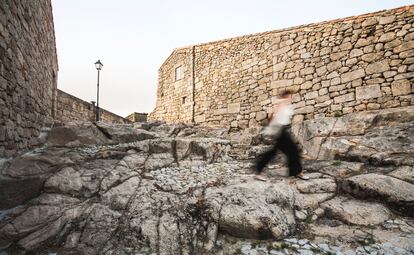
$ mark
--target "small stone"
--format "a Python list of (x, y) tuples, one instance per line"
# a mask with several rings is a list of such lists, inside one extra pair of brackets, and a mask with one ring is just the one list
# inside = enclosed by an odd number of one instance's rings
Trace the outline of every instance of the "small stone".
[(387, 78), (385, 79), (392, 77), (396, 75), (398, 73), (395, 71), (387, 71), (383, 73), (384, 78)]
[(276, 81), (272, 81), (271, 84), (272, 89), (281, 88), (293, 85), (293, 80), (274, 80)]
[(307, 93), (304, 95), (304, 97), (306, 100), (313, 99), (318, 97), (318, 92), (316, 91), (312, 91)]
[(377, 17), (370, 17), (368, 18), (362, 22), (361, 26), (363, 27), (372, 26), (378, 23), (377, 19), (375, 18)]
[(413, 57), (414, 55), (414, 49), (410, 50), (409, 50), (399, 53), (399, 57), (402, 59), (409, 58), (409, 57)]
[(321, 96), (328, 94), (328, 89), (326, 88), (321, 88), (318, 93), (319, 93), (320, 97)]
[(339, 85), (341, 83), (341, 79), (338, 77), (334, 78), (331, 80), (331, 86)]
[(389, 63), (388, 65), (388, 60), (384, 60), (370, 64), (367, 66), (366, 71), (367, 74), (382, 73), (389, 70), (390, 68)]
[(311, 250), (301, 249), (299, 251), (298, 249), (299, 255), (313, 255), (314, 254)]
[(240, 110), (240, 103), (231, 103), (227, 105), (229, 106), (228, 107), (227, 112), (230, 114), (234, 113), (238, 113)]
[(396, 34), (393, 32), (389, 32), (387, 33), (386, 33), (382, 35), (381, 36), (378, 41), (381, 42), (387, 42), (391, 41), (396, 38)]
[(330, 249), (328, 244), (323, 243), (318, 245), (320, 249), (321, 249), (327, 252), (331, 252), (331, 249)]
[(306, 243), (307, 244), (305, 244), (301, 247), (304, 249), (310, 250), (312, 247), (312, 246)]
[(312, 87), (312, 83), (311, 81), (307, 81), (301, 85), (300, 88), (300, 89), (305, 90), (310, 89)]
[(298, 242), (298, 244), (302, 246), (308, 243), (309, 241), (306, 239), (300, 239)]
[(375, 84), (373, 85), (369, 85), (358, 87), (356, 89), (356, 100), (363, 100), (373, 98), (377, 98), (382, 96), (382, 93), (379, 84)]
[(314, 214), (318, 215), (316, 216), (322, 216), (320, 215), (324, 214), (325, 210), (321, 208), (317, 208), (314, 212)]
[(341, 76), (341, 80), (343, 84), (344, 83), (355, 80), (359, 78), (361, 78), (365, 76), (365, 72), (364, 69), (359, 69), (357, 70), (342, 74)]
[(339, 75), (337, 71), (332, 71), (334, 72), (329, 73), (326, 78), (329, 80), (330, 79), (332, 79), (336, 77), (339, 77)]
[(261, 111), (257, 113), (256, 114), (256, 120), (259, 121), (263, 120), (267, 118), (267, 113), (265, 111)]
[(303, 221), (306, 220), (307, 216), (305, 212), (301, 210), (295, 210), (295, 214), (296, 218)]
[(288, 239), (284, 239), (284, 241), (291, 243), (297, 244), (298, 242), (299, 241), (295, 238), (286, 238)]
[(285, 255), (285, 253), (277, 250), (271, 250), (270, 253), (270, 255)]
[(393, 49), (394, 53), (399, 53), (405, 51), (410, 50), (414, 48), (414, 41), (408, 41), (410, 42), (405, 42), (398, 46)]
[(393, 23), (395, 20), (395, 15), (389, 15), (391, 16), (380, 17), (379, 20), (379, 24), (382, 25)]
[(344, 255), (356, 255), (355, 251), (351, 250), (346, 250), (348, 251), (345, 251)]
[(327, 67), (326, 66), (322, 66), (316, 69), (316, 74), (317, 72), (318, 76), (320, 76), (324, 75), (327, 71)]
[(348, 52), (349, 51), (342, 51), (340, 52), (332, 53), (330, 56), (331, 60), (334, 61), (339, 60), (346, 56)]
[(393, 96), (397, 96), (401, 95), (410, 94), (411, 92), (411, 85), (409, 80), (405, 79), (400, 79), (402, 80), (397, 80), (391, 83), (391, 87)]
[(370, 44), (371, 42), (371, 41), (364, 38), (360, 38), (360, 40), (359, 38), (355, 45), (355, 48), (358, 48), (366, 46)]
[(355, 96), (354, 93), (347, 93), (349, 94), (345, 94), (340, 96), (334, 97), (334, 100), (335, 104), (347, 102), (355, 100)]
[(282, 63), (278, 63), (274, 65), (273, 66), (273, 72), (277, 72), (285, 69), (286, 65), (286, 62), (280, 62)]
[(295, 110), (295, 114), (303, 114), (310, 113), (314, 112), (314, 107), (310, 105), (296, 109)]
[(383, 57), (381, 53), (366, 53), (368, 54), (364, 54), (361, 58), (363, 61), (367, 62), (371, 62), (376, 61), (382, 58)]
[(315, 68), (313, 67), (306, 67), (308, 68), (303, 68), (300, 72), (300, 73), (303, 77), (303, 75), (313, 74), (315, 72)]
[(360, 49), (354, 49), (352, 50), (351, 50), (350, 54), (350, 58), (358, 57), (359, 56), (363, 55), (363, 51)]

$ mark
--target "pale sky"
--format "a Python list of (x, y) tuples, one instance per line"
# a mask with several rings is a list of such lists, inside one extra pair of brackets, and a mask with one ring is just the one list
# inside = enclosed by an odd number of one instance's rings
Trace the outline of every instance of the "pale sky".
[(97, 73), (94, 64), (99, 58), (104, 65), (101, 72), (100, 89), (100, 106), (124, 117), (133, 112), (151, 112), (155, 105), (158, 69), (174, 48), (238, 36), (345, 17), (414, 4), (414, 0), (242, 0), (178, 0), (174, 1), (162, 0), (52, 0), (59, 65), (59, 75), (58, 88), (87, 101), (96, 101), (96, 87)]

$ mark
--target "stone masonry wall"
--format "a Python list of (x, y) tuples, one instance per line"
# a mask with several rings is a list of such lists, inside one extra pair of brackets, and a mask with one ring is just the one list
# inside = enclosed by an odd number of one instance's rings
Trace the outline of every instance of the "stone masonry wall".
[[(57, 109), (56, 114), (55, 121), (60, 122), (66, 122), (79, 120), (84, 121), (95, 121), (95, 105), (78, 98), (63, 91), (58, 90), (57, 97)], [(102, 122), (115, 123), (119, 123), (126, 124), (131, 122), (127, 119), (122, 117), (104, 109), (100, 108), (100, 114)]]
[[(414, 24), (414, 5), (369, 14), (240, 37), (183, 48), (174, 51), (159, 70), (159, 81), (156, 106), (148, 118), (176, 122), (189, 122), (194, 118), (195, 123), (210, 125), (222, 125), (242, 128), (264, 124), (267, 113), (280, 92), (287, 89), (294, 91), (295, 121), (375, 109), (414, 105)], [(186, 78), (179, 83), (172, 79), (175, 66), (183, 66), (186, 70)], [(190, 97), (188, 108), (180, 104), (182, 96)]]
[(139, 122), (146, 122), (147, 120), (147, 118), (148, 114), (146, 113), (139, 113), (136, 112), (132, 113), (125, 118), (129, 119), (132, 123)]
[[(172, 122), (191, 122), (192, 118), (193, 96), (192, 91), (193, 87), (192, 78), (192, 48), (176, 49), (170, 56), (159, 70), (159, 84), (157, 92), (157, 98), (156, 107), (158, 116), (163, 116), (161, 119)], [(176, 69), (181, 66), (183, 69), (183, 78), (176, 80)]]
[(14, 155), (17, 151), (26, 149), (36, 144), (38, 136), (42, 127), (49, 126), (53, 123), (54, 108), (54, 100), (56, 92), (57, 74), (58, 69), (52, 11), (50, 0), (22, 1), (18, 0), (1, 0), (0, 5), (0, 157), (8, 157)]

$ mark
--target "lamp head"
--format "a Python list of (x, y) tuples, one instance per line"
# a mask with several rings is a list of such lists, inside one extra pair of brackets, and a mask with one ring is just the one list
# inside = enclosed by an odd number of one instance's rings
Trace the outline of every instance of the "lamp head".
[(101, 70), (103, 66), (103, 65), (99, 59), (96, 63), (95, 61), (95, 66), (97, 70)]

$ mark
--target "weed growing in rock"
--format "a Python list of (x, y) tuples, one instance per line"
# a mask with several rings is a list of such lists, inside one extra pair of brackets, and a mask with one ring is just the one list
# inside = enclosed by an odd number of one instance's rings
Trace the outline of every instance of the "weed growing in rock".
[(336, 160), (332, 162), (332, 165), (335, 166), (340, 166), (342, 163), (342, 161), (338, 160)]
[[(216, 225), (210, 214), (210, 209), (203, 197), (192, 198), (184, 197), (184, 196), (180, 198), (181, 201), (172, 208), (169, 213), (174, 216), (178, 232), (177, 241), (181, 251), (190, 254), (208, 254), (209, 252), (207, 246), (213, 246), (212, 242), (215, 242), (215, 237), (210, 237), (214, 232)], [(195, 201), (191, 201), (192, 199), (196, 199)]]
[(342, 116), (342, 112), (340, 111), (335, 111), (334, 116), (335, 117), (341, 117)]

